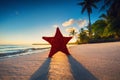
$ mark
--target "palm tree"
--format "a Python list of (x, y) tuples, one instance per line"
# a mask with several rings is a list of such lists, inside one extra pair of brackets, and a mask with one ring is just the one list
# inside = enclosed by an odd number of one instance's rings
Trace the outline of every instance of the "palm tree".
[(109, 11), (107, 9), (106, 13), (101, 14), (99, 17), (100, 18), (106, 22), (106, 24), (109, 24), (111, 21), (111, 16), (109, 15)]
[(89, 26), (88, 24), (89, 28), (88, 26), (89, 30), (89, 37), (91, 38), (92, 33), (91, 32), (91, 22), (90, 15), (92, 12), (92, 7), (96, 8), (98, 7), (94, 4), (96, 3), (100, 1), (101, 0), (85, 0), (82, 2), (80, 2), (77, 4), (83, 7), (81, 13), (83, 13), (86, 9), (88, 14), (89, 20)]
[(69, 36), (72, 36), (76, 41), (77, 39), (77, 32), (75, 28), (73, 27), (68, 29), (69, 33)]
[[(107, 15), (108, 17), (107, 18), (110, 30), (108, 31), (110, 32), (116, 36), (120, 38), (120, 1), (118, 0), (104, 0), (104, 3), (102, 7), (101, 6), (101, 10), (104, 10), (107, 6)], [(102, 16), (103, 18), (103, 15)], [(105, 17), (105, 16), (104, 15), (104, 17)]]

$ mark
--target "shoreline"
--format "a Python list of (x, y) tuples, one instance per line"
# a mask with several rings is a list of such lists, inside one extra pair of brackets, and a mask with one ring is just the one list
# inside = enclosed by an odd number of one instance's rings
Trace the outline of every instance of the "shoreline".
[(50, 49), (50, 47), (45, 47), (47, 48), (35, 48), (23, 49), (15, 52), (7, 53), (0, 53), (0, 60), (2, 58), (13, 57), (18, 56), (22, 56), (36, 53), (41, 52), (43, 52)]
[(49, 58), (48, 57), (49, 50), (47, 51), (34, 54), (27, 55), (14, 57), (12, 58), (5, 58), (0, 60), (0, 80), (12, 80), (10, 79), (19, 80), (32, 80), (37, 79), (35, 80), (44, 79), (42, 80), (46, 79), (50, 80), (50, 79), (54, 80), (57, 78), (60, 80), (64, 79), (65, 80), (67, 79), (72, 80), (79, 80), (77, 79), (86, 80), (116, 80), (120, 79), (120, 68), (119, 70), (120, 64), (120, 51), (119, 46), (120, 48), (120, 42), (112, 42), (110, 43), (92, 44), (78, 45), (70, 47), (69, 46), (69, 50), (71, 54), (71, 56), (67, 56), (61, 52), (57, 52), (51, 59)]

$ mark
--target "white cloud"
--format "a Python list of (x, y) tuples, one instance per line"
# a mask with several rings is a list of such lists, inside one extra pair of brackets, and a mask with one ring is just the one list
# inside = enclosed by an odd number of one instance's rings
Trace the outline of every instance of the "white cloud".
[(88, 21), (84, 19), (85, 20), (81, 19), (79, 20), (69, 19), (69, 20), (64, 22), (63, 24), (62, 22), (62, 26), (67, 27), (73, 25), (74, 23), (78, 25), (78, 26), (82, 28), (88, 25)]
[(77, 23), (79, 26), (79, 27), (83, 28), (81, 27), (84, 27), (88, 25), (88, 21), (86, 20), (78, 20)]
[(66, 27), (71, 25), (76, 21), (73, 19), (69, 19), (69, 20), (64, 22), (63, 24), (62, 22), (62, 26)]

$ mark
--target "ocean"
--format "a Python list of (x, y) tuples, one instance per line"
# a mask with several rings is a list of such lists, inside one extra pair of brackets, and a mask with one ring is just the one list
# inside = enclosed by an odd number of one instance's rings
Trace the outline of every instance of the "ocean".
[(18, 56), (23, 55), (36, 53), (45, 51), (49, 49), (50, 47), (50, 45), (0, 45), (0, 58), (9, 57)]

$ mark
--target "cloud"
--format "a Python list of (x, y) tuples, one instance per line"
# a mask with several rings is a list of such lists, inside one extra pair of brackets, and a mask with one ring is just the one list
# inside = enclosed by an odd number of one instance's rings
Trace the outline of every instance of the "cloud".
[(63, 24), (62, 22), (62, 26), (66, 27), (70, 26), (74, 24), (76, 24), (80, 27), (82, 28), (88, 25), (88, 21), (84, 19), (76, 20), (72, 19), (68, 19), (70, 20), (64, 22)]
[(62, 26), (66, 27), (71, 25), (76, 21), (73, 19), (69, 19), (69, 20), (64, 22), (63, 24), (62, 22)]
[(78, 20), (77, 23), (79, 26), (80, 27), (82, 28), (88, 25), (88, 21), (86, 20)]

